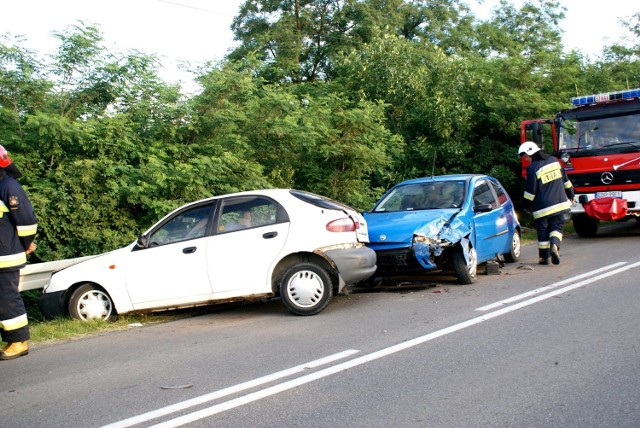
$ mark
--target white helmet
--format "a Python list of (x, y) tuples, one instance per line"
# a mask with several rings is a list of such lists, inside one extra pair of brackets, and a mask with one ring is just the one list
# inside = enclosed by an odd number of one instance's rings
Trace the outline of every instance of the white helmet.
[(531, 156), (541, 150), (539, 146), (533, 142), (529, 141), (522, 143), (518, 150), (518, 154), (521, 156), (523, 155), (527, 155)]

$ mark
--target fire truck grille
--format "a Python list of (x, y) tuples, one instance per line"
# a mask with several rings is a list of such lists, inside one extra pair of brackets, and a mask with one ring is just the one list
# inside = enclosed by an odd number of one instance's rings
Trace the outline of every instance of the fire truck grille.
[(632, 170), (626, 171), (622, 170), (616, 171), (611, 170), (611, 171), (581, 174), (570, 174), (569, 177), (573, 185), (576, 189), (580, 189), (582, 187), (587, 187), (607, 185), (640, 184), (640, 170)]

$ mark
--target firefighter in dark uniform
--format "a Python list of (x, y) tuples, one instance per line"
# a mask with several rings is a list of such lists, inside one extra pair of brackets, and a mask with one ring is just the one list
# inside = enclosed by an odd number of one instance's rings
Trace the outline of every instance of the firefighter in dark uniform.
[(539, 264), (548, 265), (550, 256), (553, 264), (558, 265), (560, 261), (559, 250), (563, 235), (564, 214), (569, 211), (575, 195), (574, 189), (571, 182), (568, 178), (565, 170), (556, 158), (543, 152), (538, 145), (532, 142), (525, 142), (520, 147), (518, 152), (520, 156), (528, 159), (531, 163), (527, 168), (524, 193), (525, 200), (531, 202), (531, 210), (537, 231), (539, 258)]
[(32, 206), (24, 190), (16, 180), (21, 174), (18, 168), (14, 165), (4, 147), (0, 145), (0, 333), (2, 341), (7, 344), (0, 351), (0, 360), (9, 360), (28, 354), (28, 342), (30, 334), (25, 306), (19, 291), (19, 279), (20, 269), (26, 265), (27, 255), (35, 250), (34, 240), (37, 229), (37, 220)]

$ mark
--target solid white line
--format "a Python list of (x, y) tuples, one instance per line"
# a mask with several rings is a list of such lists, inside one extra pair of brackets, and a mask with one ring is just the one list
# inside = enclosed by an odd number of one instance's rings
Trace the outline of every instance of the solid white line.
[(178, 427), (261, 399), (340, 372), (427, 342), (443, 336), (480, 323), (509, 313), (599, 280), (628, 270), (640, 266), (640, 262), (635, 263), (605, 274), (582, 281), (571, 285), (495, 311), (417, 338), (347, 361), (292, 380), (221, 403), (153, 426), (158, 428), (173, 427)]
[(319, 367), (350, 356), (361, 351), (355, 350), (348, 350), (306, 363), (249, 381), (242, 383), (181, 402), (136, 416), (103, 426), (103, 428), (123, 428), (128, 427), (198, 405), (235, 393), (258, 386), (313, 368)]
[(619, 262), (582, 274), (570, 278), (518, 295), (475, 309), (477, 311), (485, 311), (497, 308), (525, 298), (545, 292), (549, 290), (581, 279), (626, 264), (626, 262)]

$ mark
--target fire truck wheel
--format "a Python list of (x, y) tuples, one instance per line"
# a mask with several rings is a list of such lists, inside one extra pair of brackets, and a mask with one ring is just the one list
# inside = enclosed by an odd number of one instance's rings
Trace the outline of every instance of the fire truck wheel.
[(580, 214), (573, 217), (572, 219), (574, 228), (577, 234), (581, 237), (592, 237), (596, 235), (598, 230), (599, 224), (598, 220), (593, 219), (584, 214)]

